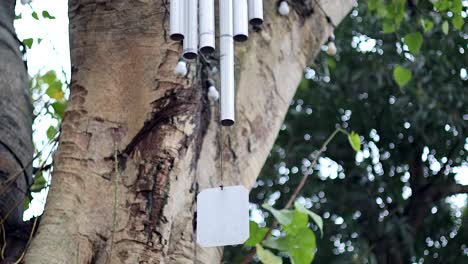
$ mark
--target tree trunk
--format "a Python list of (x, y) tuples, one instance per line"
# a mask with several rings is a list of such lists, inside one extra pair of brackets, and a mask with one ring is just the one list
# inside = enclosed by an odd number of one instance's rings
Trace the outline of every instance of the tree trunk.
[[(194, 214), (197, 191), (220, 185), (220, 140), (223, 145), (224, 185), (241, 184), (251, 188), (270, 150), (306, 65), (311, 62), (332, 29), (325, 16), (313, 1), (293, 1), (294, 11), (288, 18), (277, 16), (276, 1), (265, 1), (265, 23), (260, 30), (251, 33), (248, 43), (236, 46), (236, 86), (237, 122), (234, 127), (224, 128), (221, 135), (217, 107), (207, 101), (207, 90), (203, 82), (207, 69), (192, 62), (190, 75), (186, 78), (178, 78), (172, 73), (181, 53), (181, 44), (167, 40), (168, 14), (163, 1), (110, 1), (75, 0), (69, 2), (72, 75), (70, 100), (62, 123), (62, 132), (54, 166), (53, 178), (45, 212), (37, 234), (25, 258), (26, 263), (219, 263), (223, 248), (201, 248), (196, 246), (194, 239)], [(350, 0), (322, 1), (322, 7), (336, 26), (354, 4)]]
[(25, 65), (22, 60), (22, 55), (19, 49), (20, 43), (17, 38), (13, 27), (15, 0), (1, 0), (0, 5), (0, 223), (5, 230), (6, 242), (0, 239), (0, 246), (5, 245), (4, 260), (0, 259), (0, 263), (10, 263), (18, 259), (24, 249), (29, 233), (28, 226), (23, 221), (24, 198), (31, 180), (32, 167), (31, 160), (33, 155), (32, 132), (32, 108), (28, 93), (28, 77)]

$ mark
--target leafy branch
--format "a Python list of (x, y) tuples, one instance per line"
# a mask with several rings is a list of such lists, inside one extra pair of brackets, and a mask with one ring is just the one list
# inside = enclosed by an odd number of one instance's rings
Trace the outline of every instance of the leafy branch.
[[(324, 142), (311, 163), (305, 171), (300, 182), (289, 199), (284, 209), (277, 210), (267, 204), (263, 204), (263, 208), (271, 212), (275, 219), (274, 223), (268, 228), (260, 228), (255, 222), (251, 221), (250, 226), (250, 238), (245, 243), (246, 246), (256, 247), (245, 258), (241, 263), (248, 264), (256, 254), (262, 262), (266, 264), (282, 264), (282, 259), (263, 247), (266, 247), (287, 253), (293, 263), (311, 263), (314, 259), (316, 247), (316, 241), (315, 234), (307, 226), (309, 216), (313, 220), (323, 236), (323, 221), (320, 216), (309, 210), (295, 200), (305, 185), (308, 178), (313, 172), (315, 166), (320, 157), (326, 150), (329, 143), (340, 133), (346, 135), (351, 146), (356, 152), (360, 150), (360, 138), (358, 134), (354, 132), (349, 133), (345, 130), (341, 128), (337, 128)], [(279, 224), (285, 235), (278, 238), (270, 236), (273, 229), (278, 227)], [(294, 210), (290, 209), (294, 202)]]

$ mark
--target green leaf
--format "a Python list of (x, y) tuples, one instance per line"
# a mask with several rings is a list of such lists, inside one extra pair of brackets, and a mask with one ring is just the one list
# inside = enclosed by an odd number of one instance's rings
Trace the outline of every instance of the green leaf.
[[(307, 214), (311, 217), (314, 222), (318, 227), (320, 231), (322, 236), (323, 236), (323, 221), (321, 217), (315, 213), (307, 209), (300, 203), (296, 201), (295, 204), (295, 209), (299, 211)], [(360, 148), (360, 143), (359, 146)]]
[(383, 22), (383, 32), (386, 33), (386, 34), (395, 32), (396, 28), (396, 27), (393, 20), (389, 19), (385, 19)]
[(62, 89), (62, 83), (58, 80), (49, 84), (49, 86), (47, 90), (46, 89), (46, 94), (50, 97), (54, 99), (59, 101), (64, 99), (64, 93)]
[(447, 35), (449, 31), (449, 25), (447, 21), (444, 21), (442, 25), (442, 30), (445, 35)]
[(43, 173), (41, 173), (34, 177), (34, 181), (33, 184), (30, 189), (32, 193), (33, 192), (38, 192), (42, 190), (46, 185), (46, 181), (42, 174)]
[(308, 221), (308, 217), (306, 213), (301, 212), (298, 210), (294, 210), (293, 213), (293, 217), (291, 223), (287, 225), (283, 225), (283, 228), (285, 232), (289, 235), (293, 235), (294, 236), (300, 234), (299, 231), (306, 227), (307, 227)]
[(291, 236), (289, 239), (289, 248), (288, 253), (290, 257), (293, 264), (310, 264), (313, 260), (315, 255), (316, 247), (316, 241), (315, 234), (309, 228), (305, 227), (306, 228), (301, 229), (297, 236)]
[(266, 247), (267, 247), (281, 251), (285, 252), (288, 251), (289, 245), (288, 237), (286, 236), (278, 238), (275, 238), (270, 236), (270, 237), (263, 241), (262, 244)]
[(256, 252), (258, 257), (262, 263), (267, 264), (282, 264), (282, 258), (275, 255), (270, 251), (265, 249), (259, 244), (257, 244), (256, 247)]
[(417, 32), (413, 33), (411, 33), (405, 36), (404, 39), (405, 44), (407, 45), (410, 52), (415, 55), (418, 55), (423, 42), (423, 37), (421, 33)]
[(51, 104), (56, 114), (62, 119), (65, 111), (66, 106), (65, 102), (55, 102)]
[(421, 22), (422, 26), (424, 30), (424, 32), (428, 32), (431, 31), (434, 25), (434, 24), (431, 20), (427, 19), (422, 19)]
[(309, 249), (304, 249), (300, 248), (302, 249), (293, 249), (289, 251), (289, 253), (291, 260), (292, 264), (310, 264), (313, 260), (315, 256), (315, 252)]
[(393, 77), (396, 82), (400, 88), (404, 87), (411, 79), (412, 78), (412, 74), (411, 71), (399, 65), (395, 67), (393, 71)]
[(34, 19), (39, 20), (39, 18), (37, 12), (33, 11), (31, 15)]
[(393, 25), (393, 31), (397, 30), (399, 28), (402, 21), (404, 17), (405, 12), (406, 0), (392, 0), (386, 8), (387, 10), (386, 20), (388, 20), (387, 24), (388, 23), (394, 24)]
[(388, 13), (387, 9), (383, 0), (379, 0), (377, 6), (377, 15), (381, 18), (385, 18), (388, 14)]
[(288, 225), (292, 222), (293, 216), (293, 212), (294, 211), (285, 209), (279, 210), (274, 209), (274, 208), (267, 204), (263, 204), (262, 207), (267, 210), (271, 212), (278, 222), (283, 225)]
[(454, 14), (458, 15), (463, 11), (463, 7), (462, 0), (452, 0), (451, 3), (452, 1), (450, 9)]
[(43, 81), (48, 84), (52, 84), (51, 83), (57, 80), (57, 76), (55, 71), (53, 70), (51, 70), (47, 72), (42, 76)]
[(254, 246), (263, 240), (264, 237), (268, 231), (268, 228), (263, 227), (259, 227), (256, 222), (252, 221), (251, 220), (249, 224), (250, 228), (250, 234), (249, 238), (244, 244), (248, 246)]
[(456, 29), (461, 30), (463, 26), (464, 22), (463, 18), (459, 15), (455, 15), (452, 19), (452, 23), (453, 25)]
[(352, 132), (348, 134), (348, 140), (351, 146), (356, 152), (360, 151), (361, 147), (360, 137), (359, 134), (358, 134), (353, 131), (350, 131)]
[(44, 10), (43, 12), (42, 10), (42, 15), (44, 18), (51, 19), (55, 19), (55, 17), (50, 15), (48, 11)]
[(29, 195), (27, 195), (24, 200), (23, 204), (24, 208), (24, 210), (27, 210), (29, 207), (31, 201), (30, 200)]
[(387, 14), (387, 11), (384, 0), (369, 0), (367, 4), (367, 8), (368, 8), (370, 12), (375, 11), (380, 18), (384, 18)]
[(331, 57), (327, 57), (327, 63), (329, 68), (331, 69), (335, 69), (336, 67), (336, 61)]
[(451, 7), (451, 2), (447, 0), (439, 0), (435, 1), (430, 1), (433, 2), (434, 7), (440, 11), (444, 11), (448, 9), (449, 9), (450, 5)]
[(367, 7), (369, 11), (373, 11), (377, 9), (377, 0), (369, 0), (367, 4)]
[(52, 140), (56, 133), (56, 129), (55, 126), (51, 126), (53, 125), (49, 126), (49, 128), (48, 128), (46, 133), (49, 140)]
[(28, 38), (26, 39), (25, 39), (22, 41), (24, 45), (28, 47), (30, 50), (32, 46), (34, 41), (33, 38)]

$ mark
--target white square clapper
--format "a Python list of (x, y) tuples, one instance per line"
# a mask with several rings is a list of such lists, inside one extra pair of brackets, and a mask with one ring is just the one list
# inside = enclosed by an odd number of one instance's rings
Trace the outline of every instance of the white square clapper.
[(242, 244), (249, 238), (249, 211), (248, 190), (242, 186), (230, 186), (226, 187), (211, 188), (201, 191), (197, 197), (197, 240), (198, 244), (204, 247), (211, 247), (231, 245)]

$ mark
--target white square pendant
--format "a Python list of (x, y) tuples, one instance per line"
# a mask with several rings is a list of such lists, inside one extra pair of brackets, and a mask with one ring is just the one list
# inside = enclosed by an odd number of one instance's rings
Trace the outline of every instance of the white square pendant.
[(207, 189), (200, 192), (197, 197), (197, 240), (198, 244), (204, 247), (211, 247), (231, 245), (242, 244), (249, 238), (249, 203), (248, 198), (249, 192), (244, 186), (229, 186), (222, 189), (220, 187), (216, 188)]

